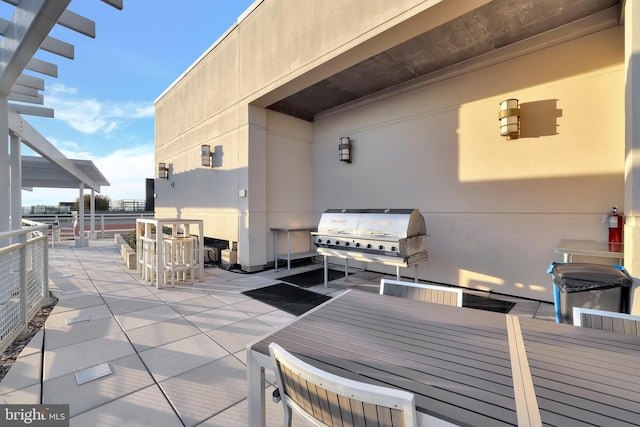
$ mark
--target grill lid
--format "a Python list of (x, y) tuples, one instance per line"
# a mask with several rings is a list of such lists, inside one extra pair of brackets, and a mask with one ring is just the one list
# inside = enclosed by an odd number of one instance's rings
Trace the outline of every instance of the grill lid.
[(399, 239), (426, 234), (426, 227), (424, 219), (418, 209), (329, 209), (323, 213), (318, 226), (317, 234), (336, 235), (348, 235), (378, 239)]

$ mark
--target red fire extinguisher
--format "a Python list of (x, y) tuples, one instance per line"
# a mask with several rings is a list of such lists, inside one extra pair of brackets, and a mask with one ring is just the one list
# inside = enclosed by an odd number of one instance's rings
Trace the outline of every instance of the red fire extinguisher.
[(618, 213), (617, 207), (613, 207), (609, 214), (608, 218), (609, 222), (609, 237), (608, 235), (609, 249), (611, 251), (622, 251), (623, 235), (623, 225), (624, 221), (623, 216)]

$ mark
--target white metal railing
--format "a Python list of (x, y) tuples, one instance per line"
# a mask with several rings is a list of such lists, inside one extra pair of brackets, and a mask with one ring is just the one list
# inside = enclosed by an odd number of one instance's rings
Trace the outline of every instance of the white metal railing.
[[(146, 213), (96, 213), (94, 217), (94, 228), (93, 230), (96, 234), (96, 238), (101, 238), (110, 237), (117, 233), (131, 232), (135, 230), (137, 219), (150, 219), (155, 217), (153, 212)], [(62, 240), (73, 240), (78, 236), (79, 228), (77, 215), (69, 214), (45, 214), (43, 215), (28, 215), (29, 220), (51, 225), (50, 232), (52, 240), (54, 244)], [(84, 222), (85, 224), (85, 233), (91, 232), (91, 219), (90, 214), (85, 214)]]
[(31, 221), (23, 221), (23, 229), (15, 231), (0, 233), (0, 353), (6, 349), (27, 325), (40, 308), (42, 304), (48, 296), (48, 243), (47, 239), (49, 226)]

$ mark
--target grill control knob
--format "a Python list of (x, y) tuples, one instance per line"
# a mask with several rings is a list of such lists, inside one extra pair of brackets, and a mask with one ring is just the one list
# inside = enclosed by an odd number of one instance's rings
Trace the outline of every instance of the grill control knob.
[(361, 246), (360, 243), (356, 243), (355, 246), (356, 247), (360, 247)]
[(345, 242), (345, 246), (350, 246), (350, 243), (349, 242)]
[(336, 240), (335, 245), (339, 245), (340, 243), (341, 242), (337, 241)]
[(383, 250), (384, 248), (384, 246), (383, 245), (379, 245), (378, 248), (379, 250)]
[(328, 240), (325, 242), (329, 245), (332, 243), (330, 242), (332, 241)]
[(396, 247), (394, 246), (392, 246), (391, 249), (391, 251), (395, 252), (396, 251)]
[(317, 243), (322, 243), (322, 239), (317, 239)]
[(367, 248), (369, 249), (373, 246), (371, 244), (367, 244), (366, 247)]

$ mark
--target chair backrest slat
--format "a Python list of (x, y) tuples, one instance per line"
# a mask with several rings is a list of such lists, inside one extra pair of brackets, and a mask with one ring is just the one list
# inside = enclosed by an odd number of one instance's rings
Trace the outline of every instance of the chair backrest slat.
[(380, 288), (380, 294), (383, 295), (395, 296), (424, 302), (428, 302), (461, 307), (463, 294), (461, 289), (441, 286), (424, 284), (385, 279), (381, 279)]
[(295, 357), (273, 342), (269, 347), (274, 364), (283, 402), (285, 406), (285, 424), (290, 418), (290, 413), (292, 409), (315, 425), (327, 426), (412, 427), (416, 426), (416, 414), (413, 394), (404, 391), (358, 382), (332, 374), (314, 367)]
[(594, 329), (636, 336), (640, 336), (640, 316), (629, 315), (629, 314), (606, 311), (579, 307), (573, 307), (573, 317), (574, 325)]

